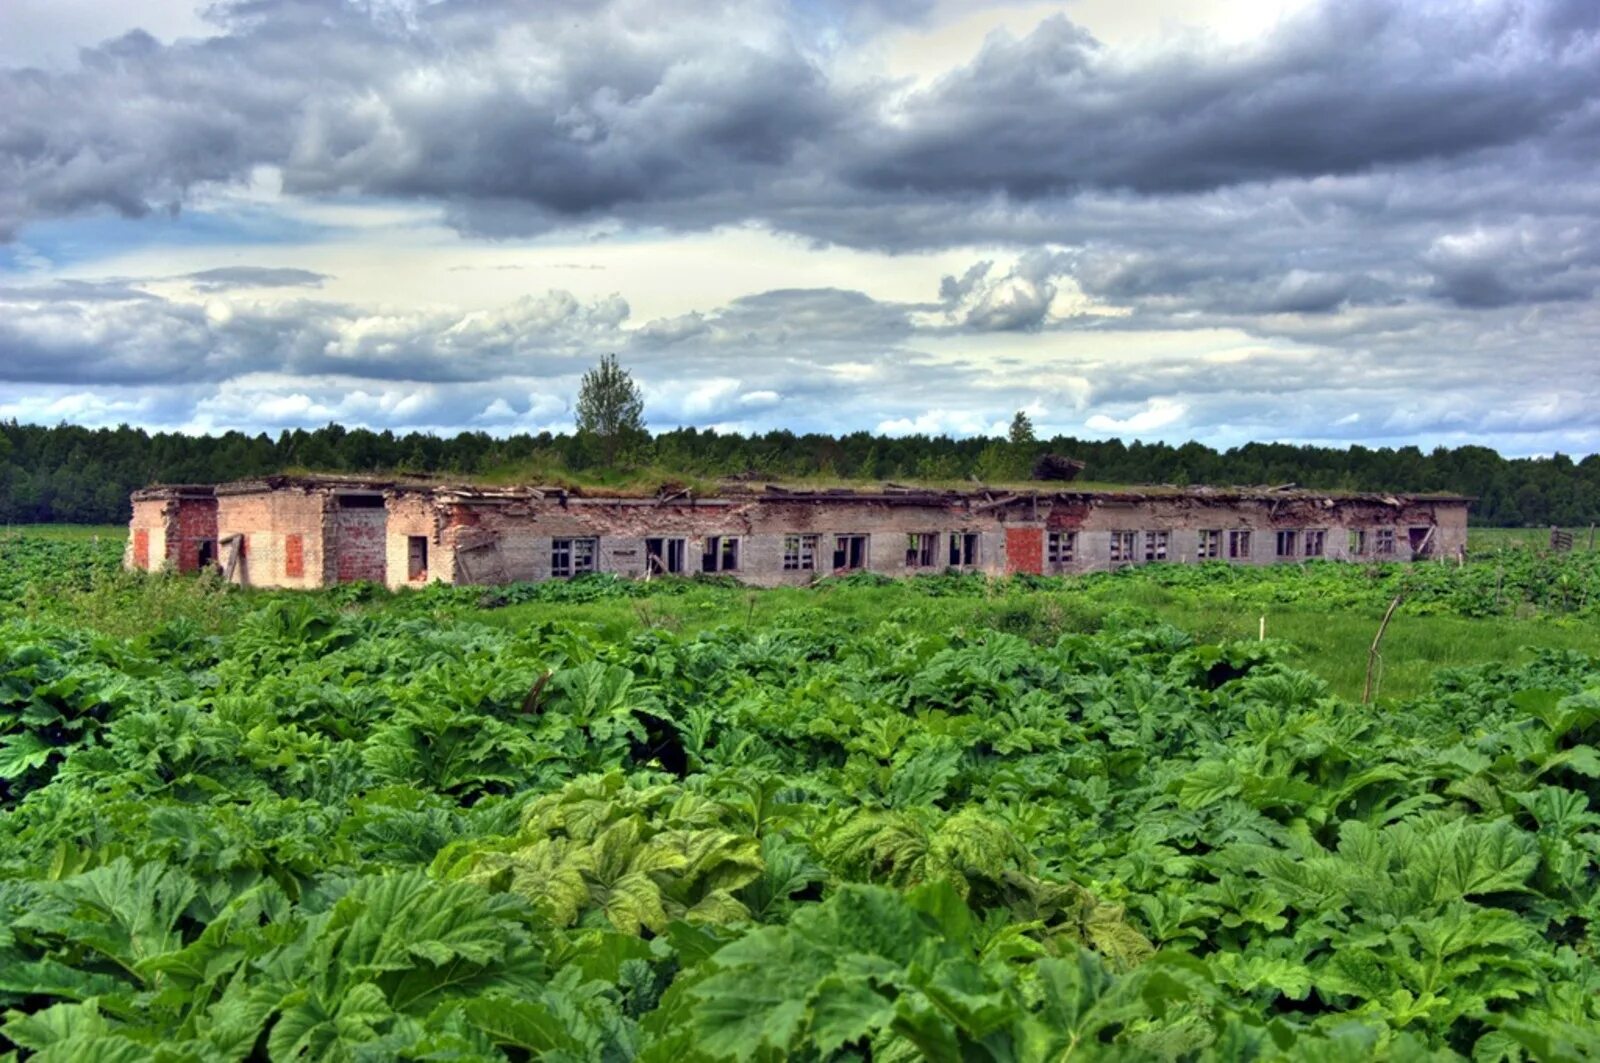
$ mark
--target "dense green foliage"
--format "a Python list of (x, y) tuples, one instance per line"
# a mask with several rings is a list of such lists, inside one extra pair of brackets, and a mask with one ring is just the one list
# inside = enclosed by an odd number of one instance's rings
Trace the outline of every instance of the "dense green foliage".
[[(776, 478), (834, 477), (873, 480), (965, 481), (972, 476), (993, 481), (1025, 478), (1039, 453), (1060, 453), (1087, 461), (1086, 477), (1102, 483), (1245, 484), (1296, 483), (1329, 490), (1450, 491), (1477, 496), (1473, 518), (1487, 525), (1579, 526), (1600, 520), (1600, 454), (1576, 462), (1561, 454), (1545, 459), (1506, 459), (1486, 447), (1468, 446), (1424, 452), (1415, 447), (1343, 449), (1256, 443), (1220, 452), (1193, 441), (1182, 445), (1059, 438), (1014, 443), (997, 439), (853, 434), (838, 437), (781, 431), (749, 436), (683, 428), (628, 442), (630, 459), (672, 475), (713, 477), (754, 472)], [(69, 425), (46, 427), (0, 421), (0, 522), (126, 522), (129, 491), (152, 482), (217, 482), (298, 468), (331, 472), (562, 477), (592, 472), (604, 461), (605, 447), (594, 433), (497, 437), (470, 432), (447, 438), (416, 433), (405, 435), (336, 426), (258, 435), (193, 436), (131, 428), (93, 430)]]
[[(722, 621), (692, 633), (641, 626), (619, 635), (557, 620), (505, 626), (464, 587), (397, 596), (353, 586), (319, 594), (237, 593), (208, 581), (116, 575), (114, 543), (5, 541), (0, 622), (0, 1051), (53, 1059), (982, 1059), (1581, 1059), (1600, 1036), (1597, 909), (1600, 905), (1600, 647), (1439, 673), (1427, 695), (1368, 709), (1341, 701), (1272, 642), (1207, 644), (1138, 612), (1110, 612), (1089, 632), (926, 622), (935, 604), (1000, 593), (1006, 609), (1067, 594), (1056, 580), (1003, 588), (949, 576), (889, 589), (843, 580), (834, 592), (910, 600), (857, 627), (837, 622), (817, 603), (741, 624), (738, 588), (588, 580), (498, 592), (527, 603), (720, 597)], [(1095, 579), (1116, 588), (1170, 579), (1209, 595), (1386, 595), (1398, 584), (1440, 613), (1529, 604), (1553, 578), (1596, 590), (1594, 560), (1506, 556), (1456, 567), (1157, 568)], [(1591, 606), (1549, 600), (1544, 609), (1573, 618)]]

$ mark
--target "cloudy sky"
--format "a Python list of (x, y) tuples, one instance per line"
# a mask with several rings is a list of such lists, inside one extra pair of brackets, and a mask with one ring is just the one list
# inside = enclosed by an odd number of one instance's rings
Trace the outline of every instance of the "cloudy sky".
[(212, 430), (326, 424), (503, 432), (567, 427), (578, 374), (613, 351), (644, 385), (650, 424), (971, 434), (995, 430), (1023, 407), (1045, 431), (1231, 445), (1252, 439), (1388, 445), (1481, 442), (1515, 454), (1600, 452), (1600, 3), (1590, 0), (1093, 0), (1049, 4), (928, 0), (695, 0), (0, 0), (0, 418)]

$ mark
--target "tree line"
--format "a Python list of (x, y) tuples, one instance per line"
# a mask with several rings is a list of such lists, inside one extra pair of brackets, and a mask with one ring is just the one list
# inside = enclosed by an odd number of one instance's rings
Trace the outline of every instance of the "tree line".
[(1024, 478), (1040, 454), (1068, 455), (1088, 463), (1082, 478), (1106, 484), (1296, 484), (1326, 490), (1458, 492), (1478, 497), (1473, 516), (1478, 523), (1508, 526), (1585, 526), (1600, 519), (1600, 454), (1576, 462), (1560, 453), (1547, 458), (1506, 458), (1489, 448), (1335, 448), (1258, 442), (1222, 451), (1200, 444), (1032, 437), (1031, 427), (1002, 439), (915, 435), (891, 437), (860, 432), (839, 436), (781, 431), (745, 435), (692, 428), (629, 433), (622, 444), (593, 432), (522, 434), (499, 438), (478, 431), (445, 436), (329, 426), (250, 435), (238, 431), (202, 437), (123, 426), (94, 429), (66, 424), (51, 427), (0, 421), (0, 522), (118, 523), (129, 518), (129, 491), (151, 483), (212, 483), (298, 469), (334, 473), (557, 478), (567, 476), (602, 484), (613, 465), (700, 478), (748, 474), (779, 479), (834, 477), (843, 479), (999, 482)]

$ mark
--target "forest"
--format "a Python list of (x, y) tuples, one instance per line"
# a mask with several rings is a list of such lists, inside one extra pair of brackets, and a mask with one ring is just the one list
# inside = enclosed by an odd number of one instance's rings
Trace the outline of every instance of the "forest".
[[(1474, 496), (1473, 521), (1492, 526), (1585, 526), (1600, 519), (1600, 455), (1508, 458), (1482, 445), (1447, 448), (1336, 448), (1259, 442), (1221, 451), (1204, 445), (1059, 437), (1020, 441), (978, 437), (796, 434), (785, 430), (746, 435), (689, 427), (636, 436), (618, 457), (624, 465), (686, 476), (755, 475), (777, 479), (899, 480), (1000, 482), (1026, 478), (1037, 456), (1051, 452), (1083, 460), (1087, 481), (1117, 484), (1296, 484), (1328, 490), (1447, 491)], [(129, 427), (40, 426), (0, 420), (0, 522), (120, 523), (128, 519), (128, 492), (152, 482), (218, 482), (291, 470), (360, 474), (398, 473), (549, 481), (594, 476), (605, 463), (605, 446), (589, 433), (490, 435), (479, 431), (446, 436), (330, 426), (268, 434), (190, 435)]]

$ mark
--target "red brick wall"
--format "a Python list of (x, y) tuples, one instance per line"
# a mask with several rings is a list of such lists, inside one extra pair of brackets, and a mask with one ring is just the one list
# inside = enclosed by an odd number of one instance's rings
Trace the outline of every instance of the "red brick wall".
[(285, 536), (284, 547), (285, 578), (302, 578), (304, 574), (304, 544), (303, 535), (296, 533), (290, 533)]
[(217, 538), (217, 506), (214, 499), (186, 499), (177, 501), (176, 538), (169, 538), (167, 546), (168, 555), (182, 572), (198, 572), (200, 551), (202, 542), (214, 542)]
[(134, 567), (144, 570), (148, 570), (150, 566), (149, 561), (149, 529), (140, 528), (133, 531), (133, 561)]
[(1041, 574), (1043, 570), (1044, 552), (1044, 529), (1031, 527), (1008, 527), (1006, 531), (1006, 557), (1008, 573), (1022, 573)]
[(367, 581), (385, 582), (387, 566), (386, 514), (383, 508), (335, 509), (336, 534), (333, 538), (336, 555), (336, 573), (339, 582)]

